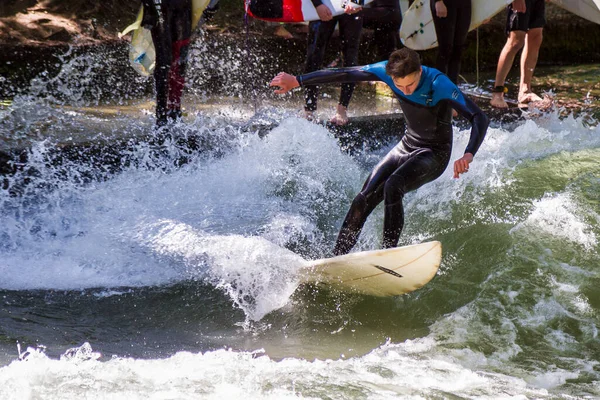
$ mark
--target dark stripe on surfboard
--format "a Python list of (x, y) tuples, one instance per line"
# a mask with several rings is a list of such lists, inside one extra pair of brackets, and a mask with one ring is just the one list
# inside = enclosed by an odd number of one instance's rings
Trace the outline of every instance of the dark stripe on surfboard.
[[(417, 261), (425, 256), (438, 247), (439, 246), (435, 245), (430, 248), (424, 253), (420, 255), (416, 258), (403, 264), (399, 266), (395, 269), (400, 269)], [(380, 275), (380, 273), (376, 273), (371, 275), (362, 277), (355, 278), (342, 281), (345, 283), (371, 278), (375, 276)]]
[(384, 272), (397, 277), (399, 278), (403, 278), (404, 277), (393, 270), (386, 268), (382, 266), (376, 265), (372, 265), (376, 268)]

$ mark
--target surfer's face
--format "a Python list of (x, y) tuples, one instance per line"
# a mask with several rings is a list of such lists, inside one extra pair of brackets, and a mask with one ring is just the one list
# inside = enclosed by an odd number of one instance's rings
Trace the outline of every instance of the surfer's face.
[(410, 74), (404, 77), (393, 77), (392, 79), (396, 87), (406, 95), (411, 95), (415, 91), (418, 86), (422, 71), (420, 68), (420, 70)]

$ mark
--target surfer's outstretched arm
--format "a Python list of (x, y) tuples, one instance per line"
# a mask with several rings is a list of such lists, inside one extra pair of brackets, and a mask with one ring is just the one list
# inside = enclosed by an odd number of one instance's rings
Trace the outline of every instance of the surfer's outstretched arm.
[(299, 86), (338, 83), (346, 83), (370, 81), (378, 81), (382, 80), (377, 75), (363, 70), (363, 66), (355, 66), (357, 67), (338, 68), (321, 70), (298, 76), (294, 76), (283, 72), (280, 73), (271, 81), (270, 86), (281, 87), (274, 93), (282, 94)]

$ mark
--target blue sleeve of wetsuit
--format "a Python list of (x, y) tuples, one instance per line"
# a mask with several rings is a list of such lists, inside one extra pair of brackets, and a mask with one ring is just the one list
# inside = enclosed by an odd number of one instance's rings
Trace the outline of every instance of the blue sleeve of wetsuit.
[(302, 75), (296, 76), (298, 82), (301, 86), (336, 83), (346, 83), (372, 81), (379, 81), (381, 80), (377, 75), (363, 70), (364, 66), (358, 66), (354, 67), (339, 68), (329, 69), (325, 69)]
[(323, 1), (321, 0), (311, 0), (312, 3), (315, 8), (316, 8), (324, 3), (321, 2)]
[(485, 137), (489, 123), (489, 119), (485, 113), (470, 99), (463, 94), (458, 88), (446, 75), (440, 74), (435, 79), (433, 83), (434, 87), (434, 97), (433, 102), (436, 103), (440, 101), (449, 101), (454, 109), (461, 115), (471, 122), (471, 131), (470, 138), (464, 153), (471, 153), (474, 157)]

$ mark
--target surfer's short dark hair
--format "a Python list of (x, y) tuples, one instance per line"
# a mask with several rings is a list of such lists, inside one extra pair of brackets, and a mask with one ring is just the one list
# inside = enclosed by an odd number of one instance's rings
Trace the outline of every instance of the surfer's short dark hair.
[(420, 70), (421, 66), (420, 56), (417, 52), (409, 48), (405, 47), (391, 53), (386, 68), (386, 73), (393, 78), (403, 78), (411, 74)]

